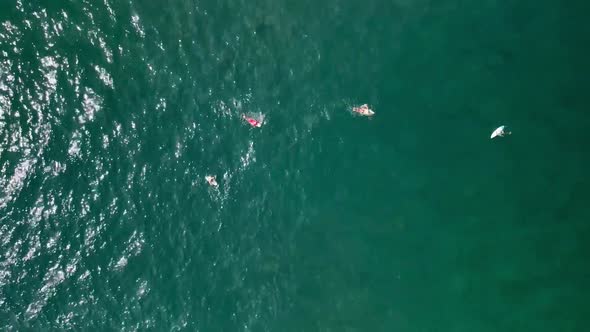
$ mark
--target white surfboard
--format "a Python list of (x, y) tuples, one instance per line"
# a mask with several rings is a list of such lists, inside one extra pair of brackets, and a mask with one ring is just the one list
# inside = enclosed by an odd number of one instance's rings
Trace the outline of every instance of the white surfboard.
[(492, 139), (496, 137), (502, 137), (506, 134), (511, 134), (506, 132), (505, 131), (505, 126), (503, 125), (493, 131), (490, 138)]

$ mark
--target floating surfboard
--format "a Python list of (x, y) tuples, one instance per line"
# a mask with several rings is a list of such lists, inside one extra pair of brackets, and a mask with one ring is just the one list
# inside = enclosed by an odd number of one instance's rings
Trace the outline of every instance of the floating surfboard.
[(505, 135), (509, 135), (512, 133), (505, 130), (507, 128), (503, 125), (494, 130), (492, 133), (490, 138), (492, 139), (496, 137), (504, 137)]

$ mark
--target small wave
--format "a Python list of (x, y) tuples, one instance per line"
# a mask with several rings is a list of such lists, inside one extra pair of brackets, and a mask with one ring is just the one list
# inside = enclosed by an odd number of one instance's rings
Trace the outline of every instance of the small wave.
[(84, 124), (93, 120), (94, 120), (96, 113), (100, 111), (102, 107), (103, 98), (95, 93), (91, 88), (85, 88), (85, 92), (83, 96), (82, 104), (83, 112), (78, 118), (80, 124)]
[(47, 303), (49, 299), (55, 295), (57, 286), (63, 282), (66, 278), (66, 274), (61, 270), (59, 268), (59, 262), (58, 262), (48, 270), (43, 279), (43, 285), (38, 291), (36, 295), (36, 300), (29, 304), (25, 312), (25, 316), (27, 320), (34, 319), (40, 312)]
[(120, 271), (124, 269), (128, 263), (129, 259), (136, 256), (140, 254), (142, 250), (145, 243), (145, 240), (142, 233), (137, 232), (139, 231), (135, 231), (131, 236), (127, 242), (126, 247), (122, 254), (116, 262), (111, 262), (110, 265), (112, 270)]
[(132, 25), (134, 28), (136, 33), (142, 38), (146, 37), (145, 36), (145, 33), (141, 23), (140, 20), (139, 16), (136, 14), (135, 14), (131, 16), (131, 21)]
[(94, 68), (103, 84), (108, 87), (112, 89), (114, 89), (113, 82), (113, 80), (111, 76), (106, 69), (103, 68), (97, 65)]

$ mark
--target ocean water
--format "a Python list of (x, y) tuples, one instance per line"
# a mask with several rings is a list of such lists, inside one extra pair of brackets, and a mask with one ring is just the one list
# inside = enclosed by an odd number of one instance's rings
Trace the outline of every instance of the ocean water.
[[(364, 2), (345, 0), (309, 1), (180, 0), (160, 1), (40, 1), (4, 0), (0, 6), (0, 329), (8, 331), (90, 330), (167, 331), (588, 331), (590, 267), (589, 144), (590, 28), (587, 1), (407, 0)], [(352, 115), (351, 106), (369, 103), (377, 114), (370, 119)], [(241, 113), (264, 115), (265, 126), (253, 129), (243, 122)], [(514, 132), (508, 137), (490, 140), (491, 131), (504, 123)], [(216, 174), (219, 188), (209, 188), (203, 177)]]

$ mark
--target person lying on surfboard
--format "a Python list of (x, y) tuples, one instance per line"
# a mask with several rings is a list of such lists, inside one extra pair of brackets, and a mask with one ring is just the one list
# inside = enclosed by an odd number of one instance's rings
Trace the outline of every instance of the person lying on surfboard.
[(218, 183), (216, 181), (215, 176), (208, 175), (204, 177), (206, 178), (205, 179), (210, 186), (214, 187), (218, 187)]
[(369, 108), (367, 104), (364, 104), (358, 107), (353, 107), (353, 112), (357, 113), (364, 116), (371, 116), (375, 114), (375, 112)]
[(244, 114), (242, 114), (242, 118), (248, 122), (252, 127), (261, 127), (262, 125), (262, 121), (259, 121), (251, 117), (249, 117)]

